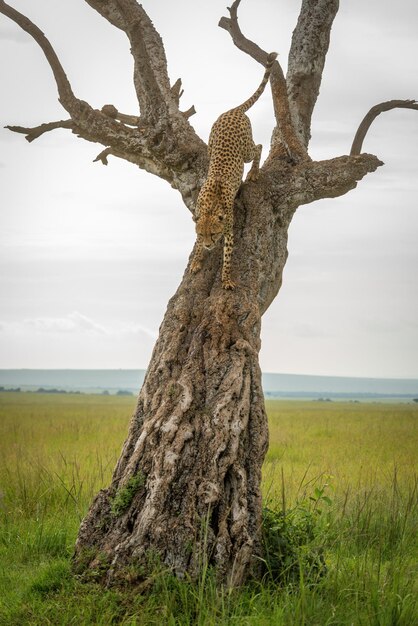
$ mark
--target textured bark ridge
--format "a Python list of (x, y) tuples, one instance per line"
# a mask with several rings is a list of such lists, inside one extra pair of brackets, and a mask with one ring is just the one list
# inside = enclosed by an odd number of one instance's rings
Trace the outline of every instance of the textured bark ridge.
[[(275, 258), (271, 256), (262, 263), (252, 263), (248, 250), (258, 246), (270, 222), (276, 219), (271, 209), (251, 200), (245, 212), (242, 199), (237, 210), (237, 231), (239, 258), (235, 259), (235, 274), (241, 285), (233, 292), (225, 292), (220, 283), (221, 247), (205, 257), (202, 270), (197, 277), (186, 271), (183, 281), (168, 307), (122, 454), (115, 471), (111, 488), (100, 494), (81, 528), (77, 545), (78, 555), (94, 543), (98, 551), (109, 555), (112, 564), (107, 574), (108, 580), (126, 576), (126, 566), (133, 558), (142, 564), (155, 549), (163, 561), (179, 575), (186, 573), (196, 577), (204, 561), (216, 565), (220, 577), (236, 584), (244, 579), (245, 569), (260, 552), (258, 541), (261, 512), (260, 473), (267, 446), (268, 434), (258, 359), (261, 314), (263, 305), (259, 293)], [(111, 507), (113, 498), (133, 476), (143, 475), (144, 481), (127, 509), (118, 516), (108, 515), (108, 526), (97, 530), (96, 522), (103, 517), (103, 506)], [(281, 238), (276, 243), (284, 260), (286, 239)], [(245, 218), (260, 225), (253, 231), (245, 226)]]
[[(270, 151), (257, 181), (242, 185), (235, 202), (232, 278), (238, 285), (234, 292), (223, 291), (220, 278), (222, 246), (205, 255), (201, 270), (193, 276), (187, 268), (180, 286), (169, 303), (125, 443), (110, 486), (99, 493), (81, 525), (73, 560), (78, 571), (98, 574), (107, 584), (140, 580), (156, 558), (179, 576), (197, 577), (203, 566), (214, 565), (220, 582), (238, 586), (260, 563), (261, 469), (269, 441), (258, 360), (261, 317), (279, 291), (287, 255), (287, 231), (296, 207), (319, 199), (337, 197), (354, 188), (359, 180), (382, 164), (374, 155), (358, 154), (367, 129), (378, 113), (398, 106), (416, 108), (414, 101), (392, 101), (376, 106), (363, 121), (351, 155), (313, 163), (307, 154), (311, 117), (319, 91), (332, 23), (338, 9), (338, 0), (304, 0), (292, 40), (287, 78), (276, 60), (271, 75), (271, 91), (276, 121)], [(29, 142), (57, 128), (66, 128), (85, 140), (105, 146), (95, 160), (107, 165), (109, 155), (124, 159), (162, 178), (180, 193), (191, 213), (208, 168), (207, 148), (188, 121), (194, 110), (180, 111), (181, 80), (170, 83), (162, 40), (142, 6), (134, 0), (85, 0), (92, 8), (127, 36), (134, 63), (134, 83), (141, 115), (121, 113), (110, 103), (97, 110), (76, 97), (56, 53), (42, 31), (25, 16), (0, 0), (0, 11), (28, 32), (41, 47), (54, 75), (60, 100), (70, 119), (44, 123), (36, 127), (8, 126), (13, 132), (24, 133)], [(244, 35), (238, 24), (238, 10), (241, 0), (235, 0), (220, 24), (230, 34), (235, 45), (264, 66), (269, 55)]]
[[(260, 549), (256, 543), (261, 507), (259, 486), (261, 465), (267, 448), (267, 429), (257, 357), (260, 316), (257, 306), (236, 294), (225, 297), (219, 287), (203, 298), (191, 290), (186, 279), (170, 303), (131, 425), (129, 435), (115, 471), (111, 488), (100, 494), (81, 528), (77, 544), (77, 554), (83, 555), (83, 548), (97, 547), (96, 554), (108, 555), (111, 565), (107, 574), (107, 581), (123, 579), (131, 562), (142, 564), (154, 553), (178, 575), (197, 576), (204, 562), (216, 564), (221, 577), (228, 576), (232, 582), (241, 582), (245, 573), (241, 570)], [(98, 531), (95, 524), (103, 518), (103, 510), (111, 508), (121, 490), (138, 476), (140, 485), (127, 508), (108, 517), (107, 524)]]

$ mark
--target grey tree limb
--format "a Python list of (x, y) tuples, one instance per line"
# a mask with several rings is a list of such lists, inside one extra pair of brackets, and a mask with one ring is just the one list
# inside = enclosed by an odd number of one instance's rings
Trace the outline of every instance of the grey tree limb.
[(111, 23), (125, 32), (130, 42), (131, 52), (134, 62), (134, 83), (142, 116), (147, 119), (155, 119), (169, 109), (172, 113), (177, 107), (175, 99), (171, 93), (170, 83), (167, 70), (167, 61), (162, 40), (149, 17), (141, 5), (134, 0), (86, 0), (87, 3)]
[(342, 156), (320, 161), (315, 161), (304, 165), (303, 169), (296, 168), (292, 169), (292, 188), (294, 192), (288, 196), (288, 207), (296, 207), (325, 198), (331, 198), (340, 197), (356, 187), (358, 182), (368, 174), (373, 172), (384, 163), (374, 155), (365, 153), (357, 156)]
[(0, 13), (3, 13), (34, 38), (43, 51), (48, 62), (53, 72), (57, 86), (60, 101), (63, 107), (71, 114), (71, 108), (76, 99), (69, 81), (55, 51), (49, 41), (44, 34), (29, 18), (22, 14), (2, 0), (0, 0)]
[(62, 120), (54, 122), (45, 123), (35, 127), (10, 126), (10, 124), (4, 127), (13, 132), (24, 134), (26, 139), (29, 143), (33, 141), (39, 137), (46, 132), (60, 128), (65, 129), (69, 129), (73, 130), (74, 126), (73, 122), (70, 118), (69, 120)]
[(383, 102), (372, 107), (363, 119), (355, 135), (350, 153), (352, 155), (357, 155), (361, 153), (363, 142), (366, 135), (371, 125), (375, 119), (380, 113), (391, 110), (395, 108), (404, 108), (418, 110), (418, 103), (414, 100), (391, 100)]
[(339, 0), (303, 0), (297, 24), (293, 34), (288, 63), (287, 82), (291, 115), (295, 129), (302, 143), (307, 147), (311, 136), (310, 131), (312, 114), (318, 97), (325, 61), (329, 46), (331, 28), (339, 7)]
[(265, 66), (266, 66), (268, 58), (268, 53), (266, 52), (255, 43), (243, 35), (238, 23), (238, 8), (242, 0), (235, 0), (232, 5), (228, 9), (230, 16), (229, 18), (223, 17), (219, 20), (218, 26), (228, 31), (234, 43), (240, 50), (248, 54), (258, 62)]

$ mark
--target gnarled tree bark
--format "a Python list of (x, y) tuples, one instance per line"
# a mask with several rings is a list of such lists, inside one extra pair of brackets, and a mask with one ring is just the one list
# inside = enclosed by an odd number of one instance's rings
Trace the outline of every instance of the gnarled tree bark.
[[(80, 570), (100, 569), (107, 583), (140, 578), (154, 554), (179, 576), (197, 576), (203, 563), (215, 565), (220, 580), (233, 585), (241, 584), (260, 562), (261, 468), (269, 441), (258, 360), (261, 318), (279, 291), (287, 255), (287, 232), (296, 207), (319, 199), (341, 196), (355, 187), (360, 179), (383, 164), (370, 154), (355, 154), (313, 163), (307, 153), (312, 112), (317, 99), (332, 23), (338, 9), (338, 0), (303, 1), (300, 17), (293, 37), (287, 81), (277, 61), (270, 79), (276, 118), (270, 153), (261, 169), (259, 181), (243, 184), (235, 202), (234, 249), (232, 269), (239, 286), (231, 293), (221, 288), (222, 247), (204, 256), (202, 271), (194, 276), (186, 269), (182, 282), (169, 303), (125, 443), (110, 486), (99, 493), (80, 527), (74, 558)], [(205, 145), (187, 121), (193, 111), (180, 112), (181, 82), (170, 84), (163, 44), (149, 17), (135, 0), (86, 0), (89, 5), (128, 36), (134, 61), (134, 79), (141, 115), (121, 114), (110, 104), (97, 111), (75, 96), (54, 51), (41, 32), (29, 20), (0, 0), (0, 10), (27, 30), (41, 46), (55, 75), (61, 103), (70, 115), (70, 120), (47, 123), (35, 128), (7, 127), (25, 134), (30, 141), (55, 128), (67, 128), (82, 138), (105, 146), (96, 159), (107, 165), (109, 154), (123, 158), (168, 181), (181, 195), (191, 213), (209, 164)], [(241, 0), (236, 0), (220, 25), (230, 33), (236, 45), (264, 65), (268, 54), (241, 33), (236, 15)]]

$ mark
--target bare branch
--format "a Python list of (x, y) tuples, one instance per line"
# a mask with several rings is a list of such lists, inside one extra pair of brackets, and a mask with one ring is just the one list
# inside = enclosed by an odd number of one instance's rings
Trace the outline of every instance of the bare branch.
[[(273, 133), (271, 149), (268, 160), (275, 158), (283, 158), (295, 162), (308, 158), (304, 147), (299, 140), (294, 130), (291, 119), (285, 78), (280, 63), (276, 60), (273, 66), (270, 80), (276, 121), (277, 125)], [(239, 26), (237, 13), (241, 0), (236, 0), (229, 9), (230, 17), (222, 17), (218, 25), (229, 32), (234, 43), (237, 47), (263, 65), (266, 66), (270, 55), (256, 44), (244, 36)]]
[[(171, 88), (171, 92), (177, 105), (178, 107), (180, 99), (184, 92), (182, 88), (182, 82), (179, 77)], [(181, 111), (182, 116), (186, 119), (188, 119), (197, 112), (193, 104), (189, 109), (185, 111)]]
[(129, 151), (122, 146), (108, 146), (96, 156), (93, 162), (100, 162), (104, 165), (108, 165), (108, 156), (111, 155), (125, 160), (130, 162), (144, 170), (161, 178), (170, 183), (170, 185), (175, 186), (173, 173), (170, 168), (165, 165), (163, 161), (157, 158), (144, 146), (139, 144), (134, 147), (131, 145)]
[(142, 115), (146, 118), (158, 118), (165, 109), (177, 110), (175, 99), (171, 94), (170, 83), (167, 70), (167, 62), (162, 39), (142, 6), (134, 0), (86, 0), (87, 3), (111, 23), (125, 32), (131, 44), (131, 51), (134, 61), (134, 83)]
[(363, 141), (371, 125), (375, 119), (380, 113), (397, 108), (405, 108), (418, 110), (418, 103), (414, 100), (391, 100), (373, 106), (363, 119), (355, 135), (351, 149), (350, 155), (357, 155), (361, 153)]
[(192, 115), (196, 114), (196, 111), (194, 105), (192, 105), (189, 109), (183, 112), (181, 112), (183, 116), (187, 119), (191, 117)]
[(179, 104), (179, 101), (184, 92), (182, 88), (182, 83), (181, 78), (177, 79), (173, 86), (171, 88), (171, 92), (177, 104)]
[(271, 85), (273, 104), (277, 124), (273, 132), (270, 152), (267, 161), (267, 163), (276, 158), (285, 159), (292, 163), (296, 163), (305, 160), (310, 160), (305, 148), (295, 131), (292, 122), (287, 94), (286, 80), (285, 80), (282, 69), (279, 63), (275, 62), (273, 68), (270, 81)]
[(303, 144), (307, 147), (309, 143), (311, 119), (315, 104), (318, 97), (326, 56), (329, 45), (331, 28), (339, 7), (339, 0), (303, 0), (298, 22), (293, 34), (288, 64), (287, 83), (292, 120), (297, 133)]
[(107, 20), (111, 24), (116, 27), (122, 30), (125, 30), (125, 21), (117, 4), (114, 0), (85, 0), (87, 4), (88, 4)]
[(106, 149), (99, 153), (95, 159), (92, 161), (95, 162), (101, 161), (103, 165), (108, 165), (108, 161), (107, 157), (111, 154), (113, 154), (111, 148), (106, 148)]
[(4, 126), (8, 129), (13, 132), (25, 134), (25, 138), (28, 142), (32, 142), (46, 132), (60, 128), (70, 129), (73, 130), (75, 125), (71, 119), (69, 120), (62, 120), (55, 122), (51, 122), (42, 124), (36, 127), (28, 128), (30, 127), (12, 126)]
[(374, 155), (365, 153), (357, 156), (342, 156), (327, 160), (315, 162), (291, 169), (291, 187), (296, 191), (288, 194), (287, 201), (289, 208), (295, 209), (301, 205), (325, 198), (332, 198), (341, 196), (356, 187), (358, 182), (366, 175), (374, 171), (384, 163)]
[(64, 120), (47, 123), (32, 128), (19, 126), (6, 126), (9, 130), (26, 135), (26, 139), (30, 142), (46, 132), (60, 128), (68, 128), (85, 140), (94, 142), (111, 144), (96, 157), (94, 161), (101, 161), (104, 165), (108, 165), (107, 156), (111, 154), (128, 161), (151, 173), (164, 179), (173, 184), (173, 173), (170, 168), (165, 165), (163, 157), (157, 158), (147, 146), (147, 140), (143, 136), (142, 130), (136, 127), (131, 128), (119, 122), (115, 118), (127, 118), (131, 124), (134, 120), (134, 116), (125, 116), (117, 111), (113, 105), (105, 105), (105, 116), (102, 112), (91, 109), (86, 103), (79, 101), (80, 105), (84, 105), (84, 116), (80, 114), (77, 124), (72, 120)]
[(230, 14), (230, 18), (222, 17), (218, 24), (218, 26), (228, 31), (231, 36), (234, 43), (237, 47), (263, 65), (266, 66), (268, 59), (268, 53), (263, 50), (256, 44), (244, 36), (239, 26), (237, 13), (241, 0), (235, 0), (231, 7), (227, 7)]
[(43, 51), (48, 62), (53, 72), (57, 85), (60, 101), (63, 107), (69, 112), (76, 99), (73, 92), (70, 84), (62, 66), (52, 46), (41, 30), (30, 20), (27, 17), (8, 5), (2, 0), (0, 0), (0, 13), (2, 13), (11, 19), (34, 38)]
[(130, 126), (138, 127), (141, 123), (141, 118), (137, 116), (130, 115), (124, 114), (118, 111), (114, 105), (107, 104), (103, 106), (101, 110), (104, 114), (111, 118), (119, 121)]
[(117, 119), (118, 115), (118, 111), (115, 106), (110, 104), (107, 104), (103, 106), (101, 110), (104, 114), (113, 119)]

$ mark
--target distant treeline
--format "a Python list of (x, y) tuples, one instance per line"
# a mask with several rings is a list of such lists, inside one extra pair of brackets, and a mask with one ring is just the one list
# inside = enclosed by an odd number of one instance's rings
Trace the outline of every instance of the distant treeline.
[[(23, 390), (19, 387), (15, 388), (6, 388), (0, 385), (0, 392), (29, 393), (57, 394), (71, 394), (80, 395), (85, 392), (77, 390), (68, 390), (53, 388), (45, 388), (41, 387), (35, 390)], [(115, 395), (120, 396), (131, 396), (134, 394), (130, 391), (126, 390), (118, 390)], [(108, 390), (104, 390), (98, 394), (93, 395), (111, 395)]]

